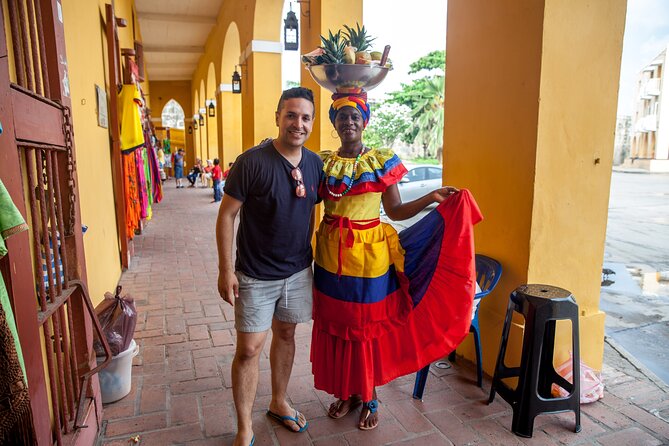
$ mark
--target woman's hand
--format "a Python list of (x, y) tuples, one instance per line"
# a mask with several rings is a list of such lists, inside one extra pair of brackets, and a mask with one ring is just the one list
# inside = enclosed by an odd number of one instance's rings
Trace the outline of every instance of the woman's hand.
[(459, 192), (459, 189), (451, 186), (446, 186), (439, 189), (434, 190), (429, 194), (434, 203), (440, 203), (450, 196)]

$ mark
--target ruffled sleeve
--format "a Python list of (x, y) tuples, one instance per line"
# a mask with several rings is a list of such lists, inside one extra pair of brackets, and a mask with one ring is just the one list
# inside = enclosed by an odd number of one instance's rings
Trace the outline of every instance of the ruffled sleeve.
[(324, 166), (320, 184), (319, 193), (322, 198), (332, 200), (339, 200), (330, 194), (328, 190), (336, 194), (340, 194), (350, 188), (346, 195), (356, 195), (368, 192), (383, 192), (391, 185), (398, 183), (407, 172), (407, 170), (397, 155), (391, 149), (372, 149), (360, 158), (354, 174), (353, 170), (355, 162), (355, 158), (342, 158), (332, 152), (324, 158)]

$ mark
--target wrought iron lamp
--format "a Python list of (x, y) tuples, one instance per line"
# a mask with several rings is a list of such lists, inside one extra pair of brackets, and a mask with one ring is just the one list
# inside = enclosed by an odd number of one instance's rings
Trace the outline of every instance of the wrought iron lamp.
[(216, 102), (215, 99), (209, 99), (206, 101), (208, 113), (208, 117), (212, 118), (215, 117)]
[(235, 94), (241, 94), (241, 84), (242, 82), (241, 77), (238, 71), (237, 70), (237, 65), (235, 65), (235, 70), (232, 76), (232, 93)]
[(290, 10), (284, 20), (284, 49), (287, 51), (297, 51), (299, 47), (299, 24), (296, 15), (292, 10), (292, 2), (290, 5)]

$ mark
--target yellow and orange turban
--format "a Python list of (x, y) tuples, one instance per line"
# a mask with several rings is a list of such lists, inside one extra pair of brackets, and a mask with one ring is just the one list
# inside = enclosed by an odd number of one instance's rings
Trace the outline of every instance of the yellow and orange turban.
[(358, 109), (362, 116), (363, 120), (363, 127), (366, 127), (369, 121), (371, 114), (371, 109), (367, 101), (367, 93), (363, 91), (358, 93), (351, 92), (345, 93), (336, 93), (332, 95), (333, 102), (329, 110), (329, 115), (330, 121), (334, 124), (337, 112), (344, 107), (352, 107)]

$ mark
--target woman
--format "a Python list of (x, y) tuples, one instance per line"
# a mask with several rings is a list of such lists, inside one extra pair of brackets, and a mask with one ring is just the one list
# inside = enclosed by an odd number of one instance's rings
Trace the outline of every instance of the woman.
[(176, 188), (182, 188), (185, 186), (181, 183), (183, 182), (185, 161), (184, 158), (184, 153), (183, 149), (178, 149), (173, 156), (174, 173), (176, 181)]
[[(378, 405), (375, 388), (399, 376), (414, 372), (452, 351), (468, 332), (475, 284), (472, 226), (482, 218), (469, 192), (446, 187), (431, 192), (419, 199), (406, 203), (401, 202), (397, 184), (407, 171), (392, 150), (366, 148), (362, 141), (362, 132), (371, 117), (364, 93), (334, 94), (329, 116), (342, 142), (339, 151), (325, 156), (319, 194), (324, 200), (325, 216), (318, 231), (314, 273), (314, 326), (312, 334), (311, 355), (315, 387), (333, 394), (338, 400), (330, 406), (328, 413), (332, 418), (340, 418), (359, 405), (363, 405), (358, 425), (363, 430), (374, 429), (378, 424)], [(410, 219), (431, 203), (441, 203), (438, 208), (399, 236), (392, 227), (379, 221), (380, 201), (392, 220)]]

